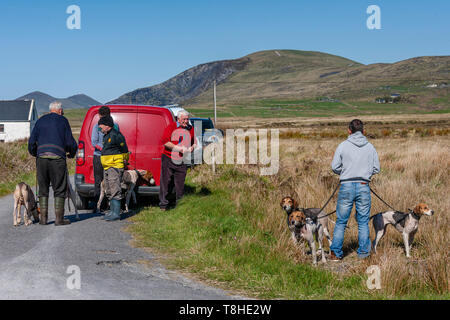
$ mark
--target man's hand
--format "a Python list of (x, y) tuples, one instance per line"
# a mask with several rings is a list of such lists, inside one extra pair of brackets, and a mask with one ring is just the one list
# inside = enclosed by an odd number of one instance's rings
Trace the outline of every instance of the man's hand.
[(189, 151), (189, 149), (184, 146), (177, 146), (179, 150), (179, 152), (183, 153), (183, 154)]

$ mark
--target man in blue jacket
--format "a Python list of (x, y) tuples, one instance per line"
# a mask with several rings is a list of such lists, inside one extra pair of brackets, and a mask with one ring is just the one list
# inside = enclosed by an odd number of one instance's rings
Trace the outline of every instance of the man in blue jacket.
[(344, 233), (354, 202), (356, 211), (356, 218), (358, 225), (358, 238), (359, 246), (357, 250), (357, 254), (359, 258), (365, 258), (370, 255), (371, 245), (369, 234), (369, 223), (371, 203), (370, 189), (369, 184), (372, 176), (380, 172), (380, 165), (378, 156), (374, 147), (363, 134), (364, 132), (362, 120), (355, 119), (350, 122), (348, 130), (349, 135), (348, 139), (340, 144), (336, 150), (331, 165), (333, 172), (340, 175), (340, 186), (336, 211), (337, 217), (336, 223), (333, 234), (333, 239), (331, 248), (330, 260), (337, 261), (342, 259), (343, 255), (342, 247), (344, 239)]
[[(104, 170), (101, 161), (101, 154), (103, 147), (103, 140), (104, 134), (98, 124), (97, 122), (92, 129), (91, 139), (91, 143), (94, 148), (93, 165), (94, 177), (95, 185), (94, 183), (95, 197), (95, 203), (97, 203), (100, 195), (100, 185), (103, 180), (104, 176)], [(99, 119), (110, 115), (110, 108), (107, 106), (103, 106), (98, 109)], [(118, 131), (120, 131), (118, 124), (114, 122), (114, 128)]]
[(49, 107), (50, 113), (42, 116), (35, 124), (28, 142), (28, 148), (29, 152), (32, 156), (36, 157), (37, 181), (39, 188), (39, 202), (41, 218), (39, 223), (44, 225), (47, 224), (48, 214), (48, 208), (49, 186), (51, 182), (54, 193), (55, 221), (55, 226), (70, 224), (70, 221), (64, 219), (64, 204), (66, 196), (68, 179), (67, 172), (66, 153), (70, 159), (75, 156), (77, 149), (77, 144), (74, 138), (68, 121), (63, 115), (63, 110), (60, 102), (52, 102)]

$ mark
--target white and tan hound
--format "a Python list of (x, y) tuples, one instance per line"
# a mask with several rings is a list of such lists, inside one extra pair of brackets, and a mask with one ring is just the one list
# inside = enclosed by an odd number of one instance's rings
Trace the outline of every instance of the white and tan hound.
[(325, 254), (322, 245), (324, 234), (327, 238), (330, 247), (332, 243), (332, 240), (328, 228), (328, 217), (323, 217), (319, 215), (320, 208), (315, 208), (299, 209), (296, 201), (292, 197), (288, 196), (282, 199), (280, 205), (287, 214), (287, 220), (288, 226), (295, 244), (299, 244), (302, 239), (305, 239), (308, 243), (312, 254), (313, 264), (317, 265), (317, 254), (315, 241), (317, 240), (319, 244), (319, 248), (322, 258), (322, 262), (326, 262)]
[(413, 210), (409, 210), (409, 213), (405, 213), (397, 211), (390, 211), (382, 212), (372, 216), (370, 219), (373, 219), (373, 225), (375, 232), (375, 238), (372, 243), (373, 250), (376, 254), (376, 248), (379, 242), (385, 233), (387, 225), (392, 224), (398, 232), (402, 233), (407, 258), (410, 258), (410, 248), (418, 228), (419, 220), (423, 215), (432, 216), (435, 212), (430, 209), (428, 205), (424, 203), (419, 203)]

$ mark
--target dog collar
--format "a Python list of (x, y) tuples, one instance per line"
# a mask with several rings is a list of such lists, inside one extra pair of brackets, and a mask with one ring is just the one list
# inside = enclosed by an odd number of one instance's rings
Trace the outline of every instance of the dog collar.
[(417, 215), (413, 210), (409, 209), (408, 209), (410, 214), (417, 220), (420, 220), (420, 215)]

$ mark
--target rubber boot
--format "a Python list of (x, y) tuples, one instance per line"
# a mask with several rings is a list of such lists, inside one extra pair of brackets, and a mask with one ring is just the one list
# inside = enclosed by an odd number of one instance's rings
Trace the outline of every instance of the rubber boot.
[(102, 213), (103, 215), (101, 219), (104, 220), (105, 220), (106, 217), (111, 216), (111, 214), (113, 207), (112, 201), (111, 201), (107, 199), (106, 202), (110, 203), (109, 204), (109, 208), (110, 209), (106, 210)]
[(40, 217), (39, 224), (44, 225), (48, 224), (47, 223), (48, 217), (48, 197), (39, 197), (39, 203)]
[(69, 220), (65, 219), (64, 218), (64, 210), (65, 198), (55, 197), (54, 201), (55, 209), (55, 226), (66, 225), (67, 225), (71, 223)]
[(110, 202), (110, 207), (111, 209), (109, 213), (105, 215), (105, 216), (104, 220), (108, 221), (112, 221), (119, 220), (120, 218), (121, 205), (121, 201), (120, 200), (112, 199)]

